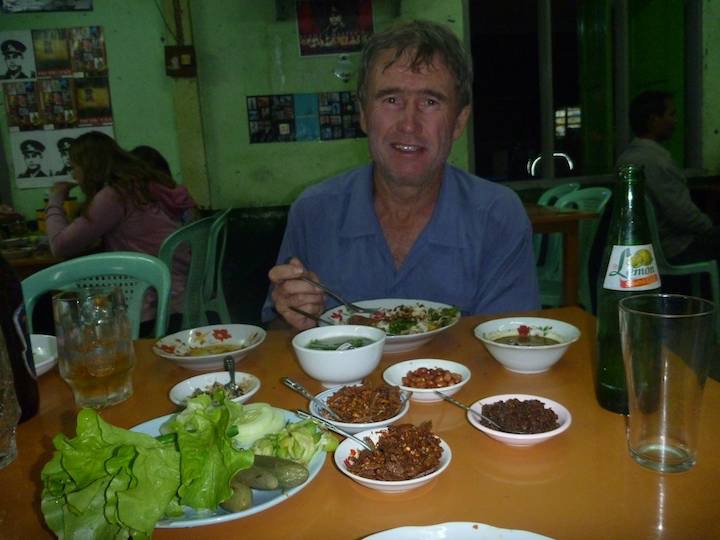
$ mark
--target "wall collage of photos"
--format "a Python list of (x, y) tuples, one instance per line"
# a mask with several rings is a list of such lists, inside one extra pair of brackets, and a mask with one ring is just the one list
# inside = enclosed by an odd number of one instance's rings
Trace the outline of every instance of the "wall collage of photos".
[(359, 125), (359, 107), (356, 101), (355, 92), (343, 91), (312, 94), (262, 95), (247, 97), (250, 143), (258, 143), (331, 140), (365, 137)]
[(71, 180), (68, 151), (71, 140), (88, 131), (97, 130), (113, 136), (112, 115), (106, 50), (102, 26), (0, 32), (0, 47), (5, 63), (6, 71), (0, 70), (16, 180), (18, 188), (47, 187), (57, 180)]

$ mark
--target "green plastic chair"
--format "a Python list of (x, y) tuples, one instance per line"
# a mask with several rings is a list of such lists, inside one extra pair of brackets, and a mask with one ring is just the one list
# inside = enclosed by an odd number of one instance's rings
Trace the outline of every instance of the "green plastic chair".
[[(559, 198), (569, 193), (579, 189), (580, 184), (576, 182), (572, 182), (552, 187), (543, 192), (537, 200), (537, 204), (543, 206), (553, 206)], [(547, 244), (549, 235), (539, 233), (533, 235), (533, 247), (536, 265), (540, 263), (543, 247), (543, 243)], [(562, 236), (558, 233), (554, 234), (558, 237)]]
[[(716, 309), (720, 309), (720, 282), (717, 262), (713, 260), (701, 261), (691, 263), (671, 264), (664, 255), (660, 239), (657, 223), (657, 218), (652, 200), (647, 194), (645, 197), (647, 217), (658, 271), (661, 275), (690, 276), (693, 296), (701, 296), (701, 280), (702, 274), (708, 274), (710, 282), (712, 301), (716, 304)], [(715, 335), (720, 340), (720, 315), (716, 311), (715, 318)]]
[(190, 223), (180, 228), (166, 238), (161, 245), (158, 256), (171, 270), (174, 257), (179, 248), (187, 246), (190, 250), (190, 260), (183, 300), (181, 328), (186, 329), (207, 325), (207, 318), (204, 311), (204, 286), (208, 269), (208, 248), (210, 241), (211, 228), (217, 216), (210, 216)]
[(48, 292), (80, 288), (92, 288), (114, 286), (122, 289), (128, 309), (133, 339), (138, 339), (142, 313), (144, 295), (149, 288), (154, 288), (157, 295), (157, 307), (155, 325), (155, 337), (164, 336), (167, 327), (171, 285), (171, 279), (168, 267), (158, 258), (140, 252), (104, 252), (71, 259), (41, 270), (29, 276), (22, 281), (22, 286), (26, 309), (29, 329), (32, 334), (32, 319), (33, 311), (40, 297)]
[(227, 239), (227, 228), (229, 215), (232, 209), (228, 209), (219, 213), (212, 223), (208, 245), (206, 277), (203, 292), (203, 306), (206, 317), (211, 313), (215, 313), (217, 317), (217, 322), (221, 324), (229, 324), (231, 320), (224, 293), (222, 273)]
[[(594, 187), (576, 190), (559, 198), (554, 206), (558, 208), (573, 208), (583, 211), (598, 213), (598, 218), (590, 220), (584, 220), (580, 222), (578, 243), (580, 247), (579, 262), (580, 273), (579, 280), (579, 302), (587, 311), (592, 309), (588, 270), (591, 249), (597, 230), (602, 213), (611, 197), (611, 190), (604, 187)], [(548, 240), (548, 246), (544, 264), (537, 269), (540, 290), (541, 304), (545, 306), (555, 307), (560, 305), (562, 300), (563, 270), (562, 271), (563, 241), (561, 234), (552, 234)]]

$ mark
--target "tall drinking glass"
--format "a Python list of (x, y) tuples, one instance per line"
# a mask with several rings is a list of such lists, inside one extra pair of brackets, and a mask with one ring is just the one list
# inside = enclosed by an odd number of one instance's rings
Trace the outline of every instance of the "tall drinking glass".
[(132, 376), (134, 356), (129, 320), (123, 294), (119, 288), (98, 288), (66, 291), (53, 296), (53, 307), (58, 349), (58, 362), (60, 374), (72, 389), (76, 404), (82, 407), (102, 408), (125, 400), (133, 393)]
[(631, 455), (639, 464), (660, 472), (676, 472), (688, 470), (695, 464), (701, 402), (714, 345), (714, 306), (712, 302), (691, 296), (664, 294), (644, 294), (625, 298), (619, 302), (620, 328), (629, 399), (628, 446)]

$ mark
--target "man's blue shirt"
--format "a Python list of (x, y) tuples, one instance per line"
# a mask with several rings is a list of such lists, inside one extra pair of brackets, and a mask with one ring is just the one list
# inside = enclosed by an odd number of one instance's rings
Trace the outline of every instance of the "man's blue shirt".
[[(373, 206), (372, 164), (353, 170), (306, 189), (291, 207), (284, 237), (277, 260), (281, 264), (296, 255), (310, 271), (314, 271), (322, 282), (352, 301), (382, 298), (400, 298), (436, 301), (458, 306), (464, 315), (539, 309), (539, 297), (532, 246), (532, 229), (526, 213), (517, 195), (508, 188), (471, 175), (447, 164), (438, 199), (429, 223), (420, 234), (400, 268), (396, 267)], [(264, 321), (275, 318), (269, 295), (261, 314)], [(328, 309), (338, 303), (328, 296)]]

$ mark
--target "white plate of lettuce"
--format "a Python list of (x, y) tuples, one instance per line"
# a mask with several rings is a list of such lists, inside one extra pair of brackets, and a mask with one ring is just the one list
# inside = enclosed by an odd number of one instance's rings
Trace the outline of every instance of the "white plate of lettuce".
[[(243, 511), (231, 513), (219, 508), (214, 511), (204, 511), (200, 512), (190, 508), (184, 508), (184, 515), (177, 518), (163, 519), (156, 524), (156, 528), (184, 528), (210, 525), (238, 519), (261, 512), (283, 502), (305, 488), (315, 478), (322, 468), (326, 459), (326, 452), (320, 451), (313, 457), (308, 466), (309, 475), (307, 481), (301, 485), (285, 491), (277, 490), (269, 491), (253, 490), (253, 506)], [(132, 428), (131, 431), (145, 433), (154, 437), (160, 435), (160, 427), (174, 415), (166, 415), (143, 423)], [(285, 415), (287, 422), (297, 422), (301, 420), (296, 414), (286, 410), (280, 409)]]

